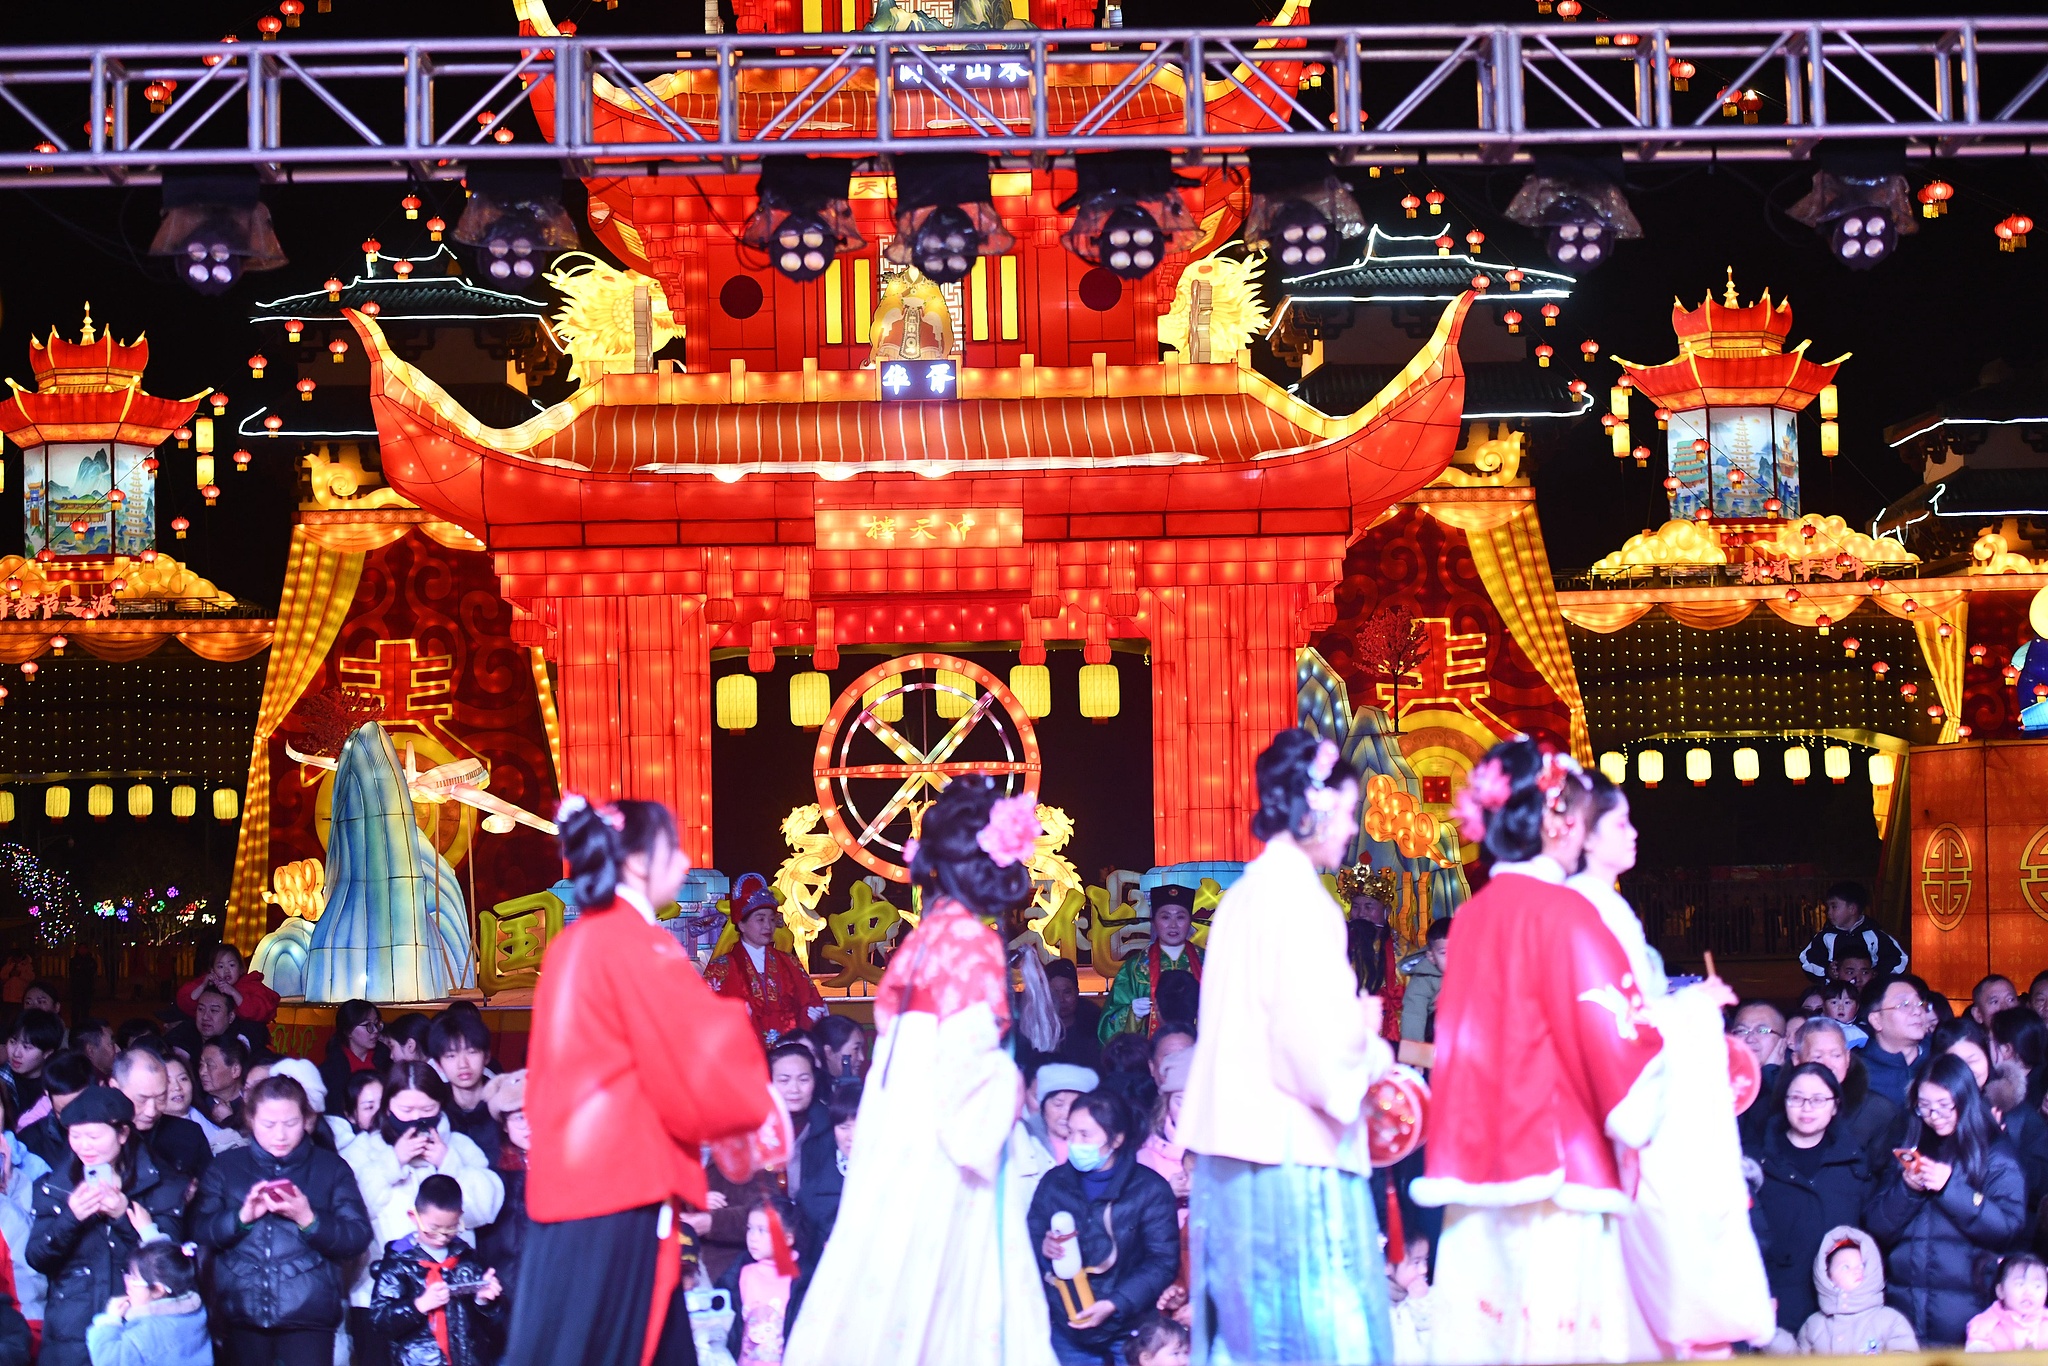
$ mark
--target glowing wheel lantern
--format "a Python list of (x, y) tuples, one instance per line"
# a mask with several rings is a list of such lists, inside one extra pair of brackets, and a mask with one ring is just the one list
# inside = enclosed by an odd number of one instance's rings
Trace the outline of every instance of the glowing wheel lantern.
[[(981, 773), (1002, 779), (1009, 794), (1036, 789), (1042, 768), (1037, 736), (1023, 704), (998, 677), (970, 661), (938, 653), (913, 653), (882, 663), (841, 691), (820, 733), (814, 757), (814, 787), (830, 833), (845, 853), (871, 872), (897, 882), (909, 882), (904, 850), (924, 809), (954, 777)], [(962, 677), (979, 690), (959, 718), (948, 722), (936, 716), (941, 673)], [(906, 705), (901, 727), (880, 719), (885, 704)]]

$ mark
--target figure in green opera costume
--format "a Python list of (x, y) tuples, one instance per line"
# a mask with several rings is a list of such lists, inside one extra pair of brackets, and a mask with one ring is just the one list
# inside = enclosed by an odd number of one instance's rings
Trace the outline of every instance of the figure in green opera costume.
[(1099, 1036), (1104, 1044), (1120, 1033), (1152, 1034), (1158, 1026), (1156, 1000), (1161, 974), (1177, 971), (1190, 972), (1198, 983), (1202, 972), (1201, 952), (1188, 943), (1193, 924), (1195, 889), (1165, 883), (1151, 891), (1153, 940), (1146, 953), (1128, 958), (1114, 980), (1100, 1021)]
[(476, 963), (466, 905), (457, 876), (417, 824), (407, 770), (383, 726), (370, 721), (351, 734), (334, 766), (336, 774), (327, 853), (325, 907), (315, 923), (294, 916), (261, 942), (252, 961), (280, 993), (323, 1003), (359, 998), (385, 1003), (433, 1001), (476, 986)]

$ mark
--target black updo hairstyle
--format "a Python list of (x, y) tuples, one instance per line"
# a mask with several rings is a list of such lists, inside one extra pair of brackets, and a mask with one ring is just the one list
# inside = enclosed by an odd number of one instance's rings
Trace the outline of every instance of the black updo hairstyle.
[[(661, 803), (622, 799), (606, 808), (586, 805), (566, 816), (557, 815), (559, 845), (581, 909), (589, 911), (603, 908), (613, 901), (623, 860), (635, 854), (650, 854), (663, 844), (674, 848), (678, 842), (673, 815)], [(623, 828), (615, 831), (599, 811), (617, 812)]]
[(924, 897), (927, 910), (935, 896), (951, 897), (979, 915), (1000, 917), (1029, 901), (1034, 886), (1027, 866), (1022, 862), (999, 868), (977, 842), (978, 835), (988, 823), (992, 805), (1006, 795), (1002, 784), (987, 775), (965, 775), (952, 781), (922, 817), (917, 852), (910, 869), (912, 882)]
[[(1309, 833), (1315, 820), (1306, 800), (1312, 785), (1309, 770), (1322, 741), (1306, 730), (1295, 728), (1279, 732), (1257, 761), (1256, 770), (1260, 808), (1252, 819), (1252, 835), (1263, 842), (1285, 832), (1301, 838)], [(1357, 771), (1339, 758), (1322, 784), (1329, 789), (1360, 781)]]
[[(1550, 796), (1536, 782), (1543, 769), (1543, 751), (1536, 741), (1523, 737), (1497, 743), (1481, 760), (1481, 765), (1496, 761), (1511, 783), (1511, 795), (1503, 806), (1488, 813), (1482, 847), (1495, 863), (1526, 862), (1542, 854), (1542, 820)], [(1579, 806), (1591, 792), (1584, 779), (1566, 782), (1567, 804), (1571, 807)]]

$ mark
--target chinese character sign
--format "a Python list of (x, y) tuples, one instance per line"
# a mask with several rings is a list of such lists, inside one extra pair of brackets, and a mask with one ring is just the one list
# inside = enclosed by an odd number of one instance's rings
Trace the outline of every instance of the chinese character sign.
[(956, 507), (846, 506), (816, 510), (817, 548), (825, 550), (914, 551), (1014, 547), (1022, 545), (1022, 510), (1015, 507)]
[(892, 360), (883, 362), (880, 373), (880, 382), (883, 398), (893, 400), (941, 400), (956, 398), (959, 376), (957, 362), (951, 359), (932, 360)]

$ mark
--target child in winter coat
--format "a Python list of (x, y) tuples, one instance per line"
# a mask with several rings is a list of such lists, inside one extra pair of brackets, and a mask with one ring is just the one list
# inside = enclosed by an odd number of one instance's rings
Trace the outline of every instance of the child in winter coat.
[[(779, 1195), (765, 1195), (749, 1209), (746, 1230), (747, 1259), (729, 1266), (718, 1285), (730, 1292), (735, 1317), (726, 1344), (740, 1366), (770, 1366), (781, 1362), (787, 1329), (794, 1322), (809, 1282), (811, 1253), (808, 1248), (808, 1228), (795, 1202)], [(778, 1233), (786, 1251), (782, 1259), (777, 1256)], [(794, 1274), (784, 1274), (778, 1260), (794, 1269)]]
[(436, 1173), (421, 1181), (410, 1216), (416, 1232), (390, 1243), (374, 1274), (375, 1288), (370, 1308), (370, 1324), (389, 1345), (394, 1366), (488, 1366), (496, 1361), (502, 1335), (500, 1298), (503, 1290), (494, 1270), (485, 1268), (475, 1251), (459, 1237), (463, 1228), (462, 1189), (454, 1178)]
[(1429, 1347), (1431, 1332), (1433, 1303), (1428, 1297), (1430, 1289), (1429, 1270), (1431, 1247), (1427, 1237), (1411, 1236), (1405, 1239), (1404, 1258), (1388, 1268), (1389, 1293), (1393, 1301), (1391, 1316), (1395, 1362), (1400, 1366), (1420, 1366), (1430, 1360)]
[(1996, 1303), (1969, 1321), (1965, 1351), (2014, 1352), (2048, 1350), (2048, 1289), (2048, 1266), (2031, 1253), (2019, 1253), (2006, 1257), (2000, 1268)]
[(140, 1247), (128, 1261), (124, 1295), (110, 1299), (105, 1310), (93, 1319), (86, 1339), (92, 1366), (212, 1366), (214, 1359), (206, 1312), (197, 1290), (195, 1261), (177, 1244), (160, 1240)]
[(1859, 1355), (1918, 1350), (1917, 1339), (1904, 1315), (1885, 1304), (1885, 1279), (1882, 1261), (1874, 1240), (1860, 1228), (1839, 1225), (1824, 1236), (1815, 1257), (1813, 1277), (1821, 1308), (1804, 1323), (1796, 1340), (1802, 1355)]

